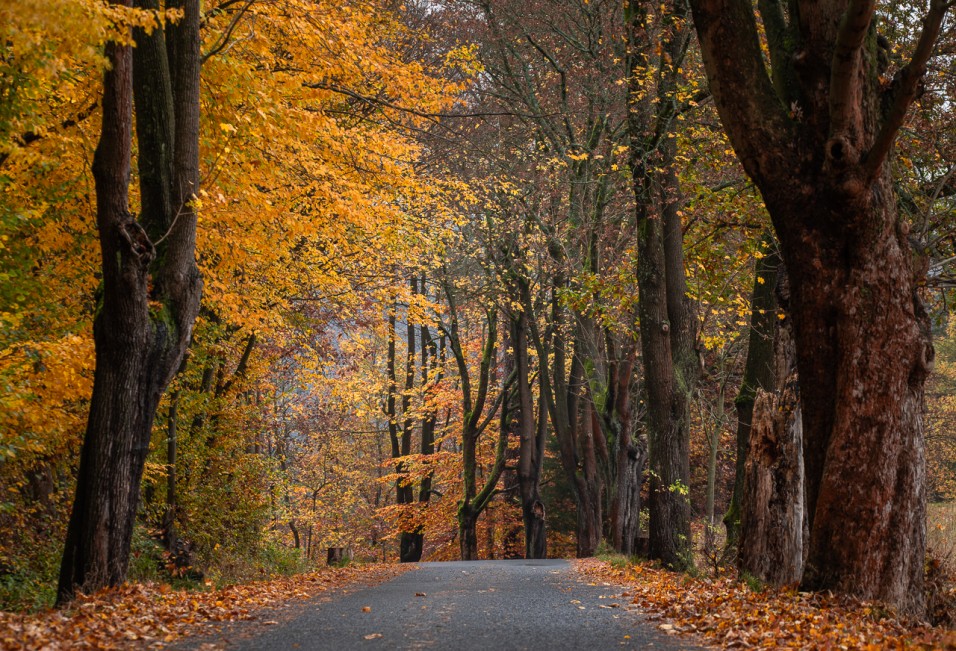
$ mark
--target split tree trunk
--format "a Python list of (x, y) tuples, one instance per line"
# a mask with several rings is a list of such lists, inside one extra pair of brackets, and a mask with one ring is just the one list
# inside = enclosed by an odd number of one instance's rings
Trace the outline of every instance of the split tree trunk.
[(726, 530), (726, 549), (736, 555), (740, 526), (740, 505), (743, 498), (744, 473), (748, 450), (755, 397), (758, 390), (773, 391), (775, 374), (773, 346), (774, 336), (777, 326), (777, 302), (775, 293), (780, 257), (772, 237), (768, 233), (763, 239), (767, 249), (763, 257), (757, 262), (752, 295), (747, 354), (742, 382), (735, 402), (737, 417), (735, 482), (731, 501), (723, 520)]
[[(791, 322), (782, 310), (774, 314), (773, 355), (773, 392), (758, 387), (753, 407), (740, 506), (739, 569), (775, 586), (797, 583), (801, 579), (807, 549), (808, 521), (805, 498), (802, 421), (798, 380)], [(777, 274), (777, 301), (783, 310), (790, 304), (786, 272), (780, 267)]]
[(767, 69), (752, 2), (744, 0), (691, 0), (705, 67), (721, 119), (742, 164), (761, 191), (777, 233), (793, 294), (791, 304), (803, 409), (806, 493), (810, 527), (809, 552), (802, 582), (804, 589), (829, 589), (890, 603), (903, 612), (921, 616), (925, 609), (923, 586), (925, 543), (925, 448), (921, 417), (924, 384), (934, 357), (927, 317), (917, 291), (927, 268), (908, 240), (908, 227), (898, 214), (889, 161), (895, 138), (916, 95), (950, 5), (942, 0), (932, 0), (911, 59), (887, 84), (885, 57), (877, 37), (876, 2), (817, 3), (790, 13), (774, 2), (759, 3), (771, 68)]

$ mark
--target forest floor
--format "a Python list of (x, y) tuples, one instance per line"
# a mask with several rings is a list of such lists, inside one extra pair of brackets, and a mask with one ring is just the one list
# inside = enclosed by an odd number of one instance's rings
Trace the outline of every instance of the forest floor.
[(800, 593), (796, 586), (775, 589), (752, 582), (742, 582), (731, 576), (704, 578), (663, 570), (650, 563), (630, 563), (622, 557), (607, 560), (583, 559), (576, 561), (578, 571), (593, 582), (603, 582), (626, 586), (627, 590), (622, 597), (643, 610), (666, 632), (673, 635), (687, 635), (716, 648), (799, 649), (860, 649), (866, 651), (889, 649), (956, 649), (956, 631), (898, 618), (883, 606), (828, 593)]
[(165, 584), (131, 584), (78, 598), (74, 604), (62, 611), (50, 610), (34, 614), (0, 612), (0, 650), (28, 650), (161, 648), (188, 638), (199, 638), (216, 634), (234, 622), (254, 621), (263, 626), (272, 626), (296, 614), (296, 606), (334, 589), (367, 587), (396, 577), (412, 567), (395, 564), (375, 564), (340, 568), (325, 568), (305, 574), (219, 588), (209, 587), (208, 591), (176, 590)]
[[(898, 618), (884, 607), (835, 595), (800, 592), (793, 586), (776, 590), (729, 576), (705, 577), (665, 571), (649, 563), (632, 563), (621, 557), (572, 561), (574, 570), (565, 580), (583, 590), (615, 590), (615, 607), (635, 612), (633, 625), (641, 627), (642, 635), (666, 635), (682, 646), (703, 644), (715, 648), (876, 649), (956, 649), (956, 632)], [(0, 612), (0, 649), (39, 649), (222, 648), (222, 640), (231, 640), (226, 646), (248, 645), (250, 640), (265, 639), (316, 609), (326, 613), (375, 590), (364, 590), (395, 578), (416, 566), (379, 564), (322, 569), (297, 576), (198, 591), (176, 590), (165, 584), (133, 584), (80, 598), (67, 610), (24, 614)], [(610, 601), (601, 601), (587, 611), (604, 615)], [(427, 604), (437, 604), (438, 586), (427, 591), (432, 597)], [(935, 529), (938, 539), (947, 529)], [(562, 621), (571, 622), (574, 618), (561, 616)], [(421, 564), (425, 567), (452, 564)], [(375, 617), (386, 610), (378, 608)]]

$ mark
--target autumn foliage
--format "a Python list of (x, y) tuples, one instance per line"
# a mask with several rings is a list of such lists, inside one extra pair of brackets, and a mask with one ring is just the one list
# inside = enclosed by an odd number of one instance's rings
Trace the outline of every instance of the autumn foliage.
[[(631, 3), (550, 1), (216, 0), (202, 3), (201, 188), (191, 204), (198, 214), (196, 256), (205, 289), (188, 352), (159, 405), (143, 475), (128, 586), (84, 597), (68, 612), (0, 615), (0, 643), (30, 647), (52, 639), (118, 648), (126, 641), (169, 642), (202, 621), (243, 619), (260, 606), (364, 577), (364, 570), (328, 570), (282, 579), (335, 561), (396, 561), (403, 542), (419, 538), (423, 560), (456, 560), (466, 532), (478, 558), (520, 558), (534, 513), (546, 531), (548, 556), (587, 555), (608, 544), (647, 554), (650, 490), (662, 491), (693, 518), (692, 536), (675, 529), (673, 566), (705, 566), (721, 577), (705, 581), (643, 565), (580, 564), (591, 579), (627, 583), (634, 603), (667, 619), (673, 631), (694, 632), (718, 646), (849, 647), (952, 644), (944, 635), (886, 616), (880, 606), (787, 588), (754, 590), (732, 578), (737, 549), (721, 544), (741, 451), (735, 434), (747, 355), (756, 333), (751, 326), (756, 270), (778, 250), (763, 198), (739, 164), (714, 105), (690, 22), (676, 3), (642, 4), (652, 50), (637, 52)], [(5, 0), (0, 15), (0, 610), (38, 611), (51, 604), (94, 380), (93, 321), (103, 305), (91, 160), (101, 129), (104, 44), (181, 20), (180, 12), (117, 8), (99, 0)], [(932, 67), (889, 161), (902, 225), (927, 268), (917, 289), (936, 342), (936, 368), (926, 387), (927, 494), (932, 503), (956, 500), (956, 320), (951, 318), (956, 254), (952, 65)], [(689, 475), (660, 487), (648, 466), (651, 404), (641, 333), (638, 272), (650, 199), (671, 211), (670, 251), (682, 254), (680, 300), (688, 312), (686, 373), (674, 379)], [(952, 595), (945, 505), (930, 508), (930, 618), (946, 623)], [(880, 12), (881, 49), (893, 71), (916, 43), (910, 14)], [(142, 208), (136, 165), (129, 185), (134, 214)], [(634, 172), (640, 167), (649, 185), (636, 196)], [(789, 318), (782, 304), (769, 312), (771, 322)], [(207, 584), (241, 582), (218, 591)], [(951, 48), (952, 26), (940, 38)], [(797, 102), (787, 119), (801, 119)]]

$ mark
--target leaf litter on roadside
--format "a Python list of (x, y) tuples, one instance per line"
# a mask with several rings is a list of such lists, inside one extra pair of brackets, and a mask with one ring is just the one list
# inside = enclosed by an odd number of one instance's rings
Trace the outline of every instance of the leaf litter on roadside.
[(712, 579), (699, 578), (658, 568), (648, 563), (619, 566), (595, 559), (575, 560), (577, 570), (591, 580), (617, 584), (627, 587), (623, 597), (661, 623), (658, 629), (668, 634), (695, 634), (706, 644), (728, 649), (860, 649), (866, 651), (889, 649), (956, 649), (956, 633), (897, 618), (883, 606), (829, 593), (804, 593), (792, 588), (754, 590), (731, 577)]
[[(186, 636), (208, 633), (210, 624), (259, 619), (271, 609), (291, 601), (311, 598), (328, 590), (356, 582), (377, 582), (392, 578), (410, 567), (381, 564), (340, 568), (325, 568), (306, 574), (226, 587), (203, 592), (176, 590), (165, 584), (130, 584), (79, 597), (70, 608), (62, 611), (50, 610), (35, 614), (0, 612), (0, 648), (12, 650), (107, 649), (158, 648)], [(276, 625), (277, 621), (271, 618), (262, 621), (262, 625)]]

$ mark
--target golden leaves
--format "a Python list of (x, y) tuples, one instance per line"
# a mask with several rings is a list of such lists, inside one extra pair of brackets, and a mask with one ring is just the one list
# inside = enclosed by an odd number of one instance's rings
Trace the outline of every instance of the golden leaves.
[(702, 579), (660, 569), (649, 564), (613, 565), (594, 559), (582, 559), (575, 562), (577, 570), (590, 578), (625, 585), (631, 602), (650, 614), (653, 619), (667, 619), (668, 632), (698, 635), (722, 648), (776, 648), (797, 649), (820, 648), (834, 649), (949, 648), (955, 640), (941, 629), (932, 629), (893, 618), (888, 611), (877, 606), (835, 595), (797, 592), (792, 588), (753, 590), (732, 578)]
[[(146, 584), (126, 585), (79, 598), (69, 611), (49, 611), (33, 615), (23, 615), (0, 612), (0, 645), (5, 649), (63, 649), (78, 648), (117, 649), (128, 648), (133, 641), (148, 645), (169, 643), (181, 638), (211, 632), (210, 624), (261, 619), (294, 600), (308, 599), (328, 590), (354, 582), (376, 582), (390, 579), (410, 568), (401, 566), (368, 565), (363, 567), (326, 568), (307, 574), (201, 592), (174, 590), (164, 584)], [(276, 624), (276, 620), (263, 620), (262, 625)]]

